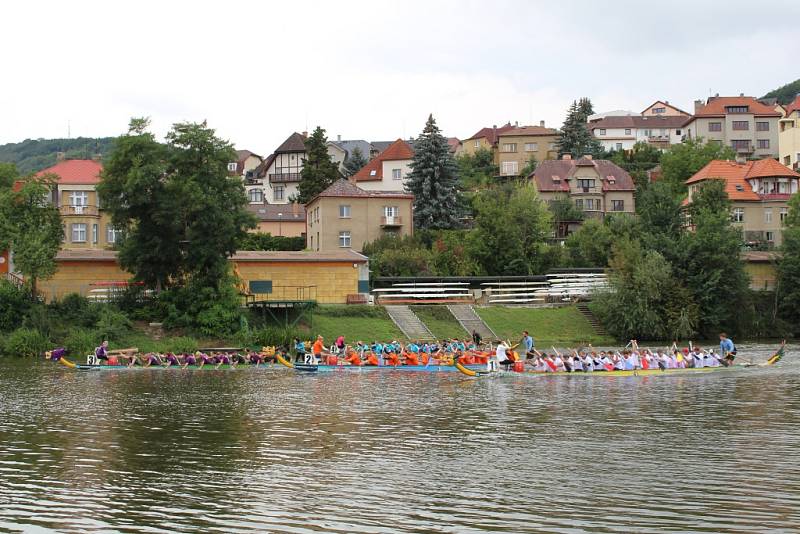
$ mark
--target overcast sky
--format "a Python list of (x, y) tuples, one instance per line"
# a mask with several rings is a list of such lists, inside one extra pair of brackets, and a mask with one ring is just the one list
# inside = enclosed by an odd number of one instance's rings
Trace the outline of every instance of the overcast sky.
[(168, 1), (40, 2), (30, 0), (2, 4), (0, 103), (0, 144), (32, 138), (66, 137), (69, 123), (72, 137), (118, 135), (125, 130), (130, 116), (150, 116), (156, 134), (163, 135), (174, 121), (204, 121), (237, 146), (267, 155), (292, 132), (323, 126), (330, 138), (384, 140), (417, 135), (432, 112), (445, 134), (465, 139), (482, 127), (512, 121), (559, 126), (571, 100), (589, 95), (598, 111), (618, 109), (640, 110), (658, 98), (692, 111), (694, 100), (712, 94), (757, 96), (800, 77), (800, 1), (772, 1), (762, 5), (748, 1), (523, 1), (402, 1), (178, 2)]

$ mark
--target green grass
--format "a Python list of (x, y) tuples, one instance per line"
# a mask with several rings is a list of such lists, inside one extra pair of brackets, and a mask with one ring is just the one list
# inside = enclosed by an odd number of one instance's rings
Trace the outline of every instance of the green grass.
[(311, 335), (323, 335), (326, 343), (331, 343), (340, 335), (344, 335), (347, 342), (352, 343), (360, 340), (367, 342), (378, 340), (385, 341), (396, 339), (404, 341), (405, 337), (392, 321), (382, 307), (356, 306), (320, 306), (313, 314), (313, 327), (310, 332)]
[(411, 306), (411, 309), (428, 328), (437, 339), (454, 338), (462, 339), (469, 336), (469, 335), (461, 326), (446, 306), (437, 305), (439, 306)]
[(574, 306), (555, 308), (527, 308), (519, 307), (511, 308), (495, 306), (475, 308), (480, 317), (485, 321), (494, 332), (504, 339), (510, 339), (514, 344), (521, 339), (523, 330), (528, 330), (535, 340), (537, 347), (548, 347), (552, 345), (569, 346), (576, 346), (590, 343), (597, 346), (615, 344), (613, 338), (597, 335), (589, 323)]

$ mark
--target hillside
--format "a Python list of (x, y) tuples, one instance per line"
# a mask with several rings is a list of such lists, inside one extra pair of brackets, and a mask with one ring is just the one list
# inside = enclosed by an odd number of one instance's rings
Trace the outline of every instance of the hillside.
[(765, 94), (763, 98), (777, 98), (779, 104), (785, 105), (793, 101), (795, 97), (800, 91), (800, 79), (798, 79), (777, 89), (776, 89)]
[(65, 152), (67, 158), (73, 159), (78, 158), (90, 158), (97, 154), (105, 155), (110, 152), (114, 137), (98, 138), (88, 138), (80, 137), (73, 139), (28, 139), (22, 142), (0, 145), (0, 162), (11, 162), (16, 164), (19, 173), (24, 175), (41, 170), (55, 164), (57, 152)]

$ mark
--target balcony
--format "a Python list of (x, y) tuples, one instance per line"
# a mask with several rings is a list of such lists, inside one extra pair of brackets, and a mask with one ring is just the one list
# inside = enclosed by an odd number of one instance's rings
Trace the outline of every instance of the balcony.
[(289, 173), (272, 173), (268, 175), (270, 183), (299, 182), (301, 179), (301, 172), (291, 172)]
[(63, 205), (59, 207), (59, 211), (62, 216), (84, 216), (99, 217), (99, 210), (97, 206), (85, 205)]
[(402, 216), (383, 216), (381, 219), (381, 227), (402, 227)]
[(751, 154), (755, 151), (753, 145), (747, 145), (745, 146), (735, 146), (733, 147), (737, 154)]

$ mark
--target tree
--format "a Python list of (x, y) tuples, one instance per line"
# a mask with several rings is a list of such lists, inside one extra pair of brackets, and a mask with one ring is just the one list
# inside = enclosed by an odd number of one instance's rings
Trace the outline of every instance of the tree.
[(799, 79), (782, 86), (765, 94), (763, 98), (777, 98), (778, 102), (783, 105), (786, 105), (792, 102), (795, 98), (797, 94), (800, 94), (800, 79)]
[(459, 197), (457, 168), (446, 139), (441, 133), (432, 115), (430, 115), (423, 131), (415, 142), (415, 151), (406, 187), (408, 191), (414, 194), (414, 218), (415, 226), (421, 229), (453, 229), (459, 225)]
[(344, 176), (348, 178), (356, 174), (361, 168), (368, 163), (361, 150), (359, 147), (355, 147), (344, 163)]
[(685, 195), (686, 189), (686, 181), (712, 160), (735, 160), (735, 153), (730, 147), (714, 142), (705, 143), (702, 138), (692, 138), (671, 147), (661, 155), (662, 180), (671, 185), (675, 194), (679, 196)]
[(0, 250), (11, 249), (14, 254), (14, 264), (29, 282), (32, 295), (37, 295), (37, 280), (50, 278), (56, 271), (55, 257), (62, 243), (63, 233), (60, 215), (57, 207), (45, 200), (53, 189), (57, 177), (48, 174), (42, 177), (33, 177), (25, 178), (19, 191), (8, 189), (0, 190)]
[(730, 203), (722, 180), (715, 180), (702, 185), (694, 194), (689, 209), (693, 230), (684, 234), (680, 242), (680, 258), (673, 261), (677, 277), (684, 281), (699, 309), (698, 330), (705, 336), (711, 337), (722, 330), (730, 332), (736, 331), (741, 326), (742, 312), (748, 305), (749, 280), (740, 257), (742, 241), (741, 231), (731, 225)]
[(621, 150), (612, 152), (607, 156), (610, 160), (625, 170), (631, 175), (640, 192), (647, 186), (648, 180), (647, 171), (651, 170), (659, 165), (662, 155), (662, 151), (649, 143), (643, 142), (636, 142), (631, 150)]
[(298, 185), (297, 203), (306, 204), (341, 177), (337, 165), (332, 161), (327, 148), (327, 140), (324, 129), (318, 126), (305, 141), (306, 156), (301, 173), (301, 179)]
[(582, 224), (579, 229), (570, 235), (564, 243), (569, 255), (571, 267), (594, 267), (605, 268), (608, 264), (612, 246), (617, 236), (613, 235), (608, 226), (598, 219), (589, 219)]
[(579, 102), (573, 101), (568, 111), (567, 116), (558, 137), (557, 148), (559, 156), (570, 154), (577, 158), (587, 154), (596, 157), (600, 157), (604, 151), (599, 141), (593, 137), (587, 126), (588, 116), (593, 113), (591, 102), (588, 98), (582, 98)]
[(0, 162), (0, 191), (11, 188), (13, 185), (15, 180), (18, 176), (16, 165), (13, 163)]
[(464, 153), (455, 158), (458, 168), (458, 173), (460, 180), (462, 190), (482, 188), (494, 183), (494, 177), (498, 175), (499, 171), (498, 167), (494, 162), (494, 155), (491, 150), (485, 147), (481, 147), (472, 154)]
[(520, 172), (520, 176), (527, 179), (536, 169), (538, 165), (538, 162), (535, 155), (531, 154)]
[(527, 275), (541, 273), (549, 267), (548, 240), (552, 234), (552, 216), (546, 205), (539, 197), (533, 184), (510, 184), (506, 187), (494, 190), (483, 190), (472, 200), (475, 212), (475, 228), (468, 238), (470, 253), (480, 266), (482, 271), (489, 275)]
[(634, 339), (645, 340), (678, 339), (690, 337), (695, 331), (698, 320), (698, 308), (692, 304), (690, 294), (674, 274), (670, 265), (658, 252), (645, 250), (637, 240), (625, 238), (614, 245), (610, 266), (608, 291), (598, 294), (595, 300), (598, 315), (606, 329), (618, 339)]
[(800, 330), (800, 282), (800, 195), (794, 195), (789, 203), (790, 208), (783, 232), (783, 243), (781, 247), (781, 257), (778, 263), (778, 281), (776, 290), (781, 317), (795, 326), (795, 334)]
[(641, 239), (644, 246), (649, 249), (656, 250), (670, 262), (680, 261), (682, 255), (680, 242), (682, 235), (684, 216), (680, 198), (676, 196), (670, 184), (659, 181), (643, 190), (637, 199), (636, 210), (642, 232)]

